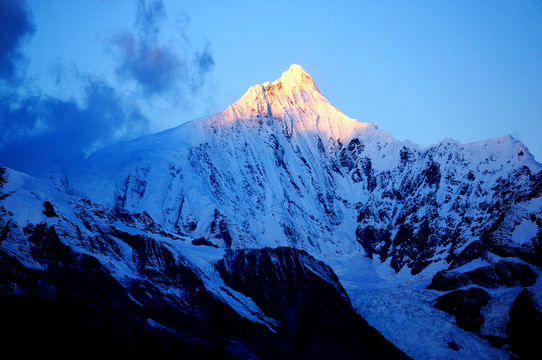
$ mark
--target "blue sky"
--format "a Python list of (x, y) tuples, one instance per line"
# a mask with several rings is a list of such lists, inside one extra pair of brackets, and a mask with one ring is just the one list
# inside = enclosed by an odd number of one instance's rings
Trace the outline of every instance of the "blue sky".
[(164, 0), (0, 0), (0, 69), (0, 164), (31, 173), (65, 161), (77, 161), (99, 147), (178, 125), (191, 119), (220, 111), (243, 94), (252, 84), (275, 80), (293, 63), (302, 65), (328, 99), (350, 117), (377, 124), (398, 139), (407, 139), (426, 146), (450, 137), (466, 143), (509, 134), (526, 144), (537, 160), (542, 160), (542, 2), (537, 0), (485, 1), (272, 1), (198, 1), (184, 3)]

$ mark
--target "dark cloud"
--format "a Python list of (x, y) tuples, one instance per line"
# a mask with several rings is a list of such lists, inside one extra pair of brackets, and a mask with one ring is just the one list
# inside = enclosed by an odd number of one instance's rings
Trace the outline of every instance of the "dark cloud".
[(4, 96), (0, 98), (0, 132), (2, 136), (0, 151), (0, 165), (9, 167), (32, 174), (38, 174), (67, 162), (80, 160), (93, 148), (110, 144), (123, 138), (128, 138), (145, 133), (148, 125), (148, 119), (141, 114), (139, 109), (124, 103), (112, 87), (103, 82), (90, 79), (85, 88), (85, 106), (80, 106), (73, 100), (62, 100), (45, 96), (19, 99), (17, 106), (9, 105), (15, 100), (15, 96)]
[(33, 34), (35, 30), (31, 15), (27, 8), (25, 1), (21, 0), (0, 0), (0, 79), (9, 81), (14, 80), (18, 63), (23, 59), (18, 50), (21, 43), (25, 38)]
[[(7, 80), (6, 86), (0, 86), (0, 166), (5, 166), (34, 175), (42, 175), (67, 163), (80, 161), (92, 150), (126, 139), (133, 138), (148, 133), (149, 121), (142, 113), (137, 104), (139, 95), (163, 96), (169, 94), (181, 95), (187, 90), (198, 91), (215, 64), (211, 47), (208, 43), (201, 52), (193, 52), (181, 57), (172, 48), (159, 43), (160, 28), (167, 17), (163, 0), (138, 1), (134, 30), (113, 37), (110, 42), (120, 57), (115, 69), (120, 79), (136, 81), (141, 91), (126, 97), (106, 82), (77, 70), (77, 89), (72, 89), (75, 94), (83, 93), (82, 103), (72, 99), (61, 99), (43, 94), (39, 89), (31, 89), (32, 95), (20, 95), (29, 93), (28, 86), (33, 85), (31, 79), (25, 79), (18, 68), (25, 60), (20, 51), (21, 42), (35, 32), (32, 15), (25, 2), (16, 0), (0, 0), (0, 80)], [(69, 69), (59, 58), (51, 67), (55, 83), (59, 85)], [(185, 103), (189, 102), (185, 97), (178, 97)]]
[(124, 80), (133, 80), (139, 85), (144, 95), (162, 95), (181, 92), (186, 89), (196, 92), (205, 82), (206, 76), (214, 66), (214, 60), (211, 47), (208, 43), (203, 51), (194, 53), (194, 62), (190, 62), (191, 54), (183, 57), (176, 53), (174, 48), (162, 45), (158, 38), (163, 20), (167, 18), (166, 10), (162, 0), (147, 1), (141, 0), (138, 2), (135, 22), (136, 32), (126, 32), (113, 38), (111, 42), (118, 51), (119, 59), (116, 71), (120, 78)]
[(155, 43), (149, 45), (135, 38), (132, 33), (125, 33), (114, 38), (114, 43), (118, 48), (120, 52), (120, 61), (116, 70), (118, 75), (124, 79), (133, 79), (140, 85), (145, 95), (163, 94), (175, 88), (176, 81), (183, 80), (184, 70), (184, 65), (175, 53), (170, 49)]
[[(74, 100), (64, 100), (41, 94), (39, 90), (33, 90), (37, 95), (23, 96), (19, 90), (25, 79), (16, 77), (17, 67), (25, 60), (19, 51), (22, 40), (35, 32), (31, 14), (24, 1), (12, 0), (0, 0), (0, 71), (1, 79), (9, 81), (7, 86), (0, 89), (0, 166), (6, 166), (25, 172), (36, 175), (67, 162), (81, 160), (91, 149), (146, 133), (149, 121), (136, 106), (122, 98), (115, 89), (106, 83), (91, 77), (83, 78), (84, 105), (80, 105)], [(55, 67), (57, 84), (62, 76), (64, 67), (58, 62)]]

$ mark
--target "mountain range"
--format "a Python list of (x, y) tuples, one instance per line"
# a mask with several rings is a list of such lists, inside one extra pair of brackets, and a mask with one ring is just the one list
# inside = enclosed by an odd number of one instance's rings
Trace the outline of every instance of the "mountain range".
[(182, 124), (175, 128), (98, 150), (81, 163), (35, 178), (7, 168), (0, 169), (0, 274), (0, 324), (11, 335), (3, 340), (30, 354), (58, 354), (68, 357), (84, 348), (90, 353), (135, 354), (188, 358), (346, 358), (485, 359), (530, 358), (542, 333), (542, 167), (523, 144), (508, 135), (465, 145), (450, 138), (428, 148), (395, 139), (376, 125), (349, 118), (324, 97), (311, 78), (299, 65), (292, 65), (277, 81), (255, 85), (223, 112)]

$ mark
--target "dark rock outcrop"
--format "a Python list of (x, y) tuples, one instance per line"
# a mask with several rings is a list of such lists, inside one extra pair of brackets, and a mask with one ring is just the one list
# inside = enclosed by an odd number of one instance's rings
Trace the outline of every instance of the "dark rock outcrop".
[(542, 314), (533, 299), (533, 294), (525, 288), (517, 297), (514, 301), (513, 305), (509, 313), (510, 320), (506, 327), (510, 348), (515, 353), (522, 359), (538, 359), (540, 355), (540, 341), (542, 338)]
[[(140, 277), (120, 283), (94, 256), (74, 251), (59, 240), (54, 228), (40, 224), (26, 230), (32, 245), (30, 260), (43, 266), (31, 269), (0, 248), (0, 330), (3, 335), (1, 343), (13, 349), (23, 358), (53, 356), (62, 359), (72, 358), (83, 351), (85, 357), (101, 357), (105, 354), (112, 357), (134, 357), (208, 359), (273, 358), (271, 348), (287, 348), (287, 340), (279, 337), (264, 325), (247, 320), (207, 291), (198, 274), (171, 254), (168, 249), (151, 238), (120, 233), (116, 233), (132, 248)], [(182, 302), (164, 292), (162, 286), (170, 286), (185, 294)], [(159, 274), (156, 270), (157, 266), (164, 270)]]
[(195, 239), (192, 240), (192, 244), (198, 246), (208, 246), (217, 248), (219, 247), (208, 240), (202, 237), (199, 238)]
[(502, 260), (489, 266), (482, 267), (466, 272), (447, 271), (445, 270), (439, 272), (433, 277), (432, 281), (426, 288), (443, 291), (447, 291), (457, 289), (461, 287), (473, 284), (483, 287), (490, 288), (496, 288), (500, 286), (505, 286), (509, 287), (516, 286), (530, 286), (534, 284), (536, 280), (536, 273), (527, 265), (521, 263), (511, 262)]
[(396, 359), (407, 357), (372, 327), (358, 314), (353, 309), (349, 299), (332, 270), (325, 264), (316, 260), (303, 251), (287, 248), (279, 248), (273, 249), (265, 248), (261, 250), (248, 250), (232, 251), (217, 264), (218, 271), (228, 286), (252, 298), (266, 314), (280, 321), (277, 331), (291, 340), (291, 353), (284, 355), (304, 359), (353, 359), (357, 358)]
[(170, 357), (177, 352), (176, 346), (190, 347), (189, 343), (180, 338), (169, 337), (148, 324), (146, 315), (139, 306), (130, 300), (126, 291), (95, 258), (83, 254), (70, 252), (62, 259), (47, 270), (29, 270), (3, 251), (0, 255), (3, 275), (0, 285), (0, 327), (3, 334), (2, 342), (14, 349), (21, 358), (53, 355), (57, 358), (66, 359), (76, 356), (100, 357), (104, 354), (111, 356), (120, 356), (151, 355), (163, 357)]
[(485, 291), (479, 288), (472, 287), (466, 290), (456, 290), (443, 295), (437, 298), (435, 305), (436, 308), (455, 316), (457, 325), (461, 328), (473, 332), (478, 332), (484, 321), (483, 317), (480, 312), (483, 306), (487, 304), (491, 296)]
[(44, 200), (43, 205), (45, 209), (43, 212), (42, 210), (43, 214), (44, 214), (49, 217), (58, 217), (58, 216), (55, 211), (53, 206), (50, 201), (45, 201)]

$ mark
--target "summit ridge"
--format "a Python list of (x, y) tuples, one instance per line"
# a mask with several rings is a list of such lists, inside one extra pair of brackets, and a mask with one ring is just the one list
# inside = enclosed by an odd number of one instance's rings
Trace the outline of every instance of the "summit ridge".
[(252, 124), (257, 123), (263, 124), (263, 119), (269, 125), (273, 123), (292, 134), (310, 133), (315, 131), (322, 134), (323, 141), (330, 139), (340, 139), (345, 140), (350, 138), (360, 131), (371, 129), (376, 129), (376, 125), (362, 122), (348, 117), (341, 111), (330, 103), (318, 89), (310, 75), (304, 71), (301, 66), (293, 64), (280, 78), (272, 82), (266, 82), (252, 86), (242, 97), (222, 112), (212, 117), (214, 122), (248, 122)]
[(279, 83), (290, 88), (299, 87), (303, 88), (305, 90), (314, 90), (319, 91), (316, 87), (313, 79), (301, 66), (296, 64), (292, 64), (288, 70), (282, 73), (281, 77), (272, 83), (272, 85), (277, 86)]

